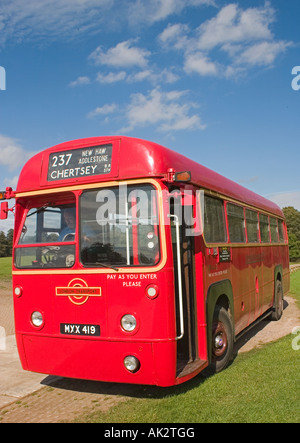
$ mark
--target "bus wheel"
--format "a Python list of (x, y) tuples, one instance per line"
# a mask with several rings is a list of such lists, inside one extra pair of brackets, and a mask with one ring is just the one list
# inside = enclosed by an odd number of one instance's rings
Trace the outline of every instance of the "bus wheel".
[(229, 312), (224, 308), (220, 306), (216, 306), (213, 322), (212, 329), (212, 359), (211, 364), (213, 368), (216, 373), (226, 368), (228, 364), (231, 359), (233, 351), (233, 328), (231, 318)]
[(283, 289), (282, 284), (280, 280), (277, 280), (275, 286), (275, 296), (274, 301), (273, 310), (271, 314), (271, 320), (276, 321), (280, 320), (282, 316), (283, 312)]

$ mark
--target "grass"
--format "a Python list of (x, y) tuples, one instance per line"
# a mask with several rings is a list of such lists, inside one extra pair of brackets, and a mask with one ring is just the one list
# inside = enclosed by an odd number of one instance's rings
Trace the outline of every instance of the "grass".
[(296, 298), (299, 309), (300, 307), (300, 271), (296, 271), (291, 274), (291, 278), (290, 293)]
[(10, 257), (0, 257), (0, 279), (4, 279), (7, 280), (11, 278), (12, 264), (12, 258)]
[[(296, 336), (292, 334), (277, 341), (243, 354), (238, 355), (230, 366), (221, 373), (206, 379), (200, 376), (182, 385), (171, 388), (165, 388), (133, 386), (131, 397), (104, 413), (95, 409), (92, 413), (81, 416), (77, 421), (82, 422), (111, 423), (246, 423), (300, 423), (300, 386), (299, 382), (300, 364), (300, 351), (295, 351), (291, 345)], [(291, 274), (291, 294), (300, 301), (300, 271)]]

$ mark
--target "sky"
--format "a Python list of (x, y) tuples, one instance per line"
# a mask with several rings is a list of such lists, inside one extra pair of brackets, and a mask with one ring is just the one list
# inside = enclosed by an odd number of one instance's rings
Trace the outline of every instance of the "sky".
[[(11, 185), (15, 190), (22, 165), (35, 153), (64, 141), (94, 136), (123, 135), (151, 140), (183, 154), (213, 170), (274, 201), (282, 207), (293, 206), (300, 211), (299, 161), (300, 157), (300, 35), (299, 28), (300, 0), (25, 0), (0, 0), (0, 190)], [(0, 230), (8, 228), (5, 222), (0, 222)]]

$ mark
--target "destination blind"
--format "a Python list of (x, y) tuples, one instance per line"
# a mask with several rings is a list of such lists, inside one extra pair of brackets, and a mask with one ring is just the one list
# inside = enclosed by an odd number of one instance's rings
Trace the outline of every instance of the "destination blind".
[(81, 178), (97, 175), (108, 174), (111, 172), (112, 158), (112, 144), (105, 144), (107, 145), (102, 145), (58, 152), (50, 154), (49, 161), (47, 180), (52, 181)]

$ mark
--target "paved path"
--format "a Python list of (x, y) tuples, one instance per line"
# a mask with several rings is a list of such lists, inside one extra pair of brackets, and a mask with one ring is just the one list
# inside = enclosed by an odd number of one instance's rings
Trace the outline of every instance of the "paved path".
[(41, 381), (46, 377), (39, 374), (30, 373), (22, 369), (19, 359), (14, 335), (10, 335), (3, 340), (1, 340), (3, 346), (0, 349), (0, 408), (17, 400), (41, 388)]

